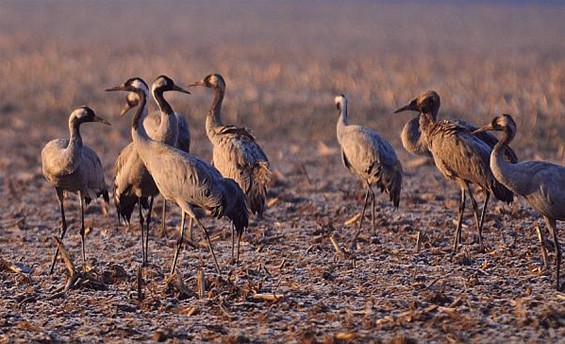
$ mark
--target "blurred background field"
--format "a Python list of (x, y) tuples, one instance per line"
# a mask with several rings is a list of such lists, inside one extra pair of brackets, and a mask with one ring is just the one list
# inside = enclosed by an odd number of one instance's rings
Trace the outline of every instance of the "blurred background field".
[[(565, 144), (562, 133), (565, 128), (565, 6), (556, 3), (518, 2), (444, 2), (304, 1), (4, 1), (0, 2), (0, 111), (5, 120), (4, 130), (26, 132), (29, 121), (43, 126), (38, 138), (43, 141), (57, 133), (71, 109), (82, 104), (88, 104), (122, 130), (108, 133), (112, 139), (128, 140), (128, 121), (116, 119), (119, 107), (116, 96), (105, 94), (102, 89), (138, 75), (150, 82), (159, 74), (167, 74), (184, 86), (213, 72), (224, 74), (228, 86), (224, 110), (225, 121), (247, 125), (260, 138), (270, 138), (282, 141), (318, 140), (334, 142), (336, 113), (333, 103), (334, 95), (345, 93), (350, 99), (352, 121), (371, 125), (400, 149), (399, 131), (410, 114), (392, 115), (392, 111), (424, 90), (435, 89), (442, 98), (441, 116), (461, 118), (481, 125), (502, 112), (510, 113), (518, 120), (519, 132), (515, 145), (523, 157), (541, 157), (559, 162), (565, 162)], [(174, 96), (174, 107), (190, 117), (194, 136), (203, 138), (203, 123), (212, 92), (196, 89), (191, 96)]]
[[(424, 91), (434, 89), (443, 97), (440, 117), (460, 118), (482, 126), (500, 113), (512, 113), (519, 126), (513, 147), (521, 159), (543, 159), (565, 165), (565, 5), (557, 1), (427, 1), (423, 2), (226, 0), (222, 1), (0, 0), (0, 227), (0, 258), (29, 267), (28, 279), (0, 268), (0, 340), (54, 341), (189, 340), (239, 342), (296, 342), (385, 341), (401, 338), (394, 342), (556, 342), (565, 338), (563, 295), (554, 290), (552, 270), (542, 271), (534, 225), (544, 224), (522, 200), (509, 207), (494, 201), (486, 218), (484, 233), (489, 252), (476, 253), (470, 214), (462, 230), (466, 244), (456, 256), (450, 254), (458, 196), (457, 188), (429, 164), (412, 164), (399, 139), (403, 124), (417, 114), (393, 114), (394, 110)], [(111, 184), (116, 155), (130, 140), (130, 117), (118, 118), (125, 94), (108, 94), (103, 90), (138, 75), (150, 83), (160, 74), (167, 74), (183, 87), (212, 73), (222, 73), (228, 85), (223, 110), (224, 122), (250, 127), (269, 156), (275, 173), (265, 219), (253, 222), (244, 236), (241, 265), (229, 265), (229, 240), (221, 236), (228, 222), (205, 219), (215, 237), (214, 244), (228, 284), (219, 283), (204, 252), (186, 248), (178, 265), (185, 283), (195, 289), (195, 270), (203, 268), (210, 284), (209, 298), (182, 298), (164, 286), (181, 218), (177, 207), (169, 207), (168, 233), (150, 235), (151, 265), (144, 275), (147, 297), (139, 302), (134, 295), (139, 256), (137, 220), (130, 231), (117, 223), (113, 205), (108, 216), (101, 216), (99, 204), (88, 207), (87, 257), (100, 272), (120, 267), (127, 274), (105, 284), (105, 292), (83, 287), (60, 298), (49, 297), (65, 282), (65, 268), (50, 276), (46, 272), (60, 220), (54, 191), (41, 175), (40, 150), (47, 141), (67, 136), (67, 120), (71, 110), (85, 103), (112, 123), (112, 127), (91, 124), (81, 127), (84, 142), (96, 150), (106, 170), (106, 182)], [(343, 92), (349, 99), (350, 121), (372, 127), (393, 144), (403, 164), (405, 173), (400, 209), (394, 212), (386, 196), (378, 196), (378, 232), (363, 231), (353, 258), (337, 254), (329, 235), (345, 248), (355, 228), (350, 220), (363, 205), (362, 184), (341, 165), (335, 131), (337, 115), (333, 98)], [(205, 116), (213, 96), (210, 89), (194, 88), (191, 95), (167, 94), (172, 106), (190, 120), (193, 153), (210, 160), (212, 148), (204, 132)], [(72, 195), (68, 199), (71, 228), (64, 244), (78, 258), (77, 201)], [(284, 299), (264, 302), (252, 299), (254, 293), (284, 293)], [(422, 235), (422, 250), (415, 254), (415, 241)]]

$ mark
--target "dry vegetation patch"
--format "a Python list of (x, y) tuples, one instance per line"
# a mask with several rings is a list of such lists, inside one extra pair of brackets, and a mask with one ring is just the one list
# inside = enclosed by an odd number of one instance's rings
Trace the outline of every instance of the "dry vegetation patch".
[[(3, 121), (0, 132), (0, 272), (0, 338), (5, 341), (98, 341), (105, 340), (263, 342), (381, 342), (404, 343), (439, 341), (532, 342), (558, 342), (565, 337), (565, 297), (554, 290), (552, 270), (543, 272), (535, 225), (545, 226), (522, 200), (509, 207), (493, 202), (485, 223), (486, 253), (478, 253), (471, 215), (466, 217), (460, 253), (451, 255), (458, 190), (424, 160), (415, 160), (402, 149), (398, 134), (410, 115), (392, 115), (392, 111), (426, 89), (435, 89), (442, 97), (441, 116), (458, 117), (481, 125), (502, 112), (512, 113), (519, 126), (515, 146), (520, 157), (565, 163), (565, 78), (564, 7), (559, 4), (375, 3), (367, 1), (337, 2), (270, 2), (245, 0), (232, 2), (132, 1), (115, 2), (7, 1), (0, 3), (0, 111)], [(60, 222), (55, 193), (41, 175), (39, 152), (48, 139), (67, 136), (66, 121), (70, 110), (85, 103), (112, 122), (113, 127), (84, 126), (83, 140), (98, 151), (110, 182), (115, 156), (130, 141), (129, 120), (117, 116), (123, 98), (106, 94), (102, 90), (135, 75), (151, 81), (159, 74), (167, 74), (183, 86), (213, 72), (221, 72), (227, 81), (224, 121), (250, 127), (271, 158), (275, 179), (269, 193), (269, 207), (263, 220), (254, 220), (242, 243), (242, 263), (232, 266), (228, 223), (207, 218), (223, 273), (217, 276), (205, 246), (183, 249), (176, 277), (168, 276), (180, 223), (179, 209), (173, 209), (165, 234), (153, 229), (150, 239), (150, 266), (140, 272), (139, 230), (118, 225), (114, 209), (105, 217), (96, 203), (88, 207), (87, 266), (75, 268), (79, 280), (64, 288), (74, 275), (60, 262), (54, 275), (47, 274)], [(351, 219), (360, 211), (364, 195), (359, 182), (341, 165), (335, 134), (334, 96), (343, 92), (350, 98), (350, 121), (372, 126), (394, 145), (406, 169), (400, 210), (394, 211), (387, 197), (378, 197), (377, 233), (370, 232), (369, 220), (358, 238), (354, 238), (356, 223)], [(170, 96), (172, 105), (190, 119), (194, 153), (209, 158), (212, 148), (204, 134), (204, 119), (212, 94), (196, 88), (190, 96)], [(64, 245), (73, 264), (80, 261), (78, 202), (73, 195), (67, 200), (69, 229)]]

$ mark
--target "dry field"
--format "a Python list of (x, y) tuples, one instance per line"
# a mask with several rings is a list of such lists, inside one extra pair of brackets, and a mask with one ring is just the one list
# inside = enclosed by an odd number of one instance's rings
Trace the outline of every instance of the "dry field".
[[(565, 342), (565, 295), (554, 290), (554, 267), (543, 272), (535, 228), (544, 223), (522, 199), (510, 206), (492, 202), (485, 224), (486, 253), (479, 253), (469, 207), (459, 254), (451, 255), (459, 188), (445, 180), (431, 164), (423, 164), (404, 151), (398, 135), (411, 114), (392, 115), (392, 111), (426, 89), (435, 89), (442, 97), (442, 115), (482, 124), (501, 112), (512, 113), (520, 127), (514, 146), (521, 159), (542, 159), (565, 164), (565, 6), (557, 3), (377, 3), (370, 1), (193, 1), (0, 1), (0, 210), (0, 342), (194, 341), (243, 342)], [(84, 280), (74, 289), (61, 293), (69, 275), (62, 261), (51, 276), (48, 270), (60, 222), (55, 192), (41, 175), (40, 150), (49, 139), (67, 136), (66, 120), (72, 108), (86, 104), (112, 123), (112, 128), (90, 123), (82, 127), (83, 140), (100, 154), (110, 184), (115, 156), (130, 141), (129, 120), (117, 117), (124, 95), (106, 94), (103, 90), (138, 75), (150, 82), (159, 74), (166, 74), (184, 86), (212, 72), (222, 73), (228, 84), (223, 121), (250, 127), (269, 155), (275, 174), (265, 218), (252, 223), (244, 238), (240, 265), (231, 265), (228, 222), (205, 219), (212, 232), (223, 275), (216, 274), (207, 249), (184, 248), (177, 270), (187, 289), (182, 292), (166, 283), (180, 223), (179, 210), (171, 209), (166, 233), (161, 233), (158, 218), (150, 239), (150, 265), (138, 279), (141, 256), (136, 215), (130, 229), (118, 224), (114, 206), (106, 217), (96, 201), (88, 209), (87, 255), (92, 280)], [(360, 211), (363, 199), (362, 184), (341, 165), (335, 133), (337, 114), (332, 99), (341, 92), (349, 96), (351, 121), (373, 127), (392, 143), (404, 165), (405, 175), (400, 210), (394, 211), (386, 196), (378, 197), (377, 233), (370, 231), (370, 220), (353, 248), (350, 243), (356, 226), (347, 221)], [(204, 133), (204, 117), (212, 97), (210, 89), (194, 89), (191, 95), (169, 95), (173, 108), (184, 113), (191, 123), (192, 152), (209, 160), (212, 148)], [(72, 194), (66, 201), (70, 227), (64, 243), (76, 265), (80, 264), (78, 201)], [(207, 286), (206, 296), (195, 296), (198, 270), (203, 272)], [(142, 279), (144, 299), (138, 299), (138, 280)], [(420, 251), (415, 252), (418, 232), (422, 241)], [(547, 242), (553, 262), (553, 244)]]

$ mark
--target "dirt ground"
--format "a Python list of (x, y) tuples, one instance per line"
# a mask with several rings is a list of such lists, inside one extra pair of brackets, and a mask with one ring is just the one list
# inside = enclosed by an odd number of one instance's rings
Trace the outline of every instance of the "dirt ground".
[[(459, 195), (457, 186), (445, 180), (431, 162), (411, 156), (402, 148), (398, 135), (408, 116), (392, 115), (392, 111), (429, 86), (438, 87), (452, 116), (477, 108), (470, 120), (485, 123), (498, 111), (532, 106), (536, 116), (514, 111), (520, 126), (532, 130), (516, 138), (519, 157), (565, 162), (562, 132), (565, 109), (564, 45), (553, 40), (562, 29), (563, 6), (475, 5), (472, 17), (465, 20), (465, 5), (439, 7), (440, 13), (454, 13), (466, 25), (482, 19), (487, 29), (498, 28), (494, 37), (474, 27), (468, 42), (484, 60), (476, 60), (457, 49), (459, 21), (445, 20), (455, 39), (430, 24), (422, 23), (422, 31), (414, 31), (413, 20), (428, 7), (386, 4), (381, 7), (361, 0), (350, 5), (284, 2), (272, 14), (264, 2), (242, 1), (221, 10), (203, 3), (152, 2), (136, 1), (113, 4), (55, 2), (0, 2), (0, 51), (9, 63), (0, 66), (0, 112), (4, 122), (0, 130), (0, 208), (0, 342), (116, 342), (120, 341), (223, 342), (385, 342), (400, 343), (431, 342), (565, 342), (565, 294), (555, 291), (554, 245), (546, 240), (551, 265), (544, 271), (535, 227), (546, 228), (539, 216), (521, 199), (510, 206), (495, 201), (490, 204), (483, 232), (487, 251), (479, 252), (470, 205), (466, 210), (462, 246), (454, 256), (452, 248)], [(217, 274), (201, 233), (195, 230), (197, 247), (185, 246), (180, 254), (176, 280), (168, 277), (181, 219), (178, 208), (170, 204), (165, 231), (161, 232), (161, 198), (156, 202), (154, 223), (149, 242), (149, 266), (142, 271), (138, 219), (134, 213), (131, 228), (119, 223), (112, 203), (106, 216), (99, 200), (87, 208), (86, 268), (80, 260), (79, 204), (75, 194), (65, 199), (69, 230), (63, 243), (80, 277), (73, 289), (63, 292), (70, 272), (60, 258), (52, 275), (49, 268), (61, 222), (55, 191), (42, 176), (39, 153), (47, 140), (67, 136), (66, 121), (71, 109), (86, 102), (112, 123), (112, 128), (89, 123), (82, 130), (85, 143), (97, 150), (105, 168), (107, 184), (112, 183), (114, 157), (129, 140), (129, 119), (116, 116), (124, 96), (110, 96), (101, 91), (134, 75), (166, 73), (186, 85), (214, 70), (223, 73), (228, 83), (224, 121), (250, 126), (270, 158), (274, 174), (264, 219), (253, 219), (243, 238), (240, 264), (232, 263), (229, 222), (205, 218), (222, 272)], [(342, 165), (335, 136), (336, 111), (331, 101), (338, 91), (350, 95), (352, 122), (371, 125), (393, 144), (405, 168), (400, 208), (395, 210), (384, 194), (377, 197), (376, 231), (371, 231), (371, 216), (366, 216), (360, 236), (353, 242), (364, 196), (363, 184)], [(194, 154), (210, 159), (212, 150), (203, 130), (204, 114), (211, 99), (209, 91), (195, 90), (191, 96), (170, 95), (173, 107), (184, 110), (191, 123)], [(145, 35), (165, 17), (170, 25), (147, 41), (133, 40), (135, 19), (151, 11), (145, 26), (135, 28)], [(296, 38), (283, 53), (265, 43), (280, 30)], [(440, 37), (429, 43), (444, 55), (451, 50), (452, 58), (444, 60), (418, 43), (433, 33)], [(165, 36), (175, 65), (160, 55), (145, 59), (143, 53), (162, 51)], [(331, 17), (338, 29), (351, 30), (331, 41), (335, 28), (324, 30)], [(15, 29), (23, 12), (33, 20), (19, 31)], [(516, 34), (501, 38), (506, 21), (513, 23)], [(409, 57), (403, 48), (414, 44), (419, 57)], [(356, 40), (369, 37), (364, 28), (376, 35), (368, 46)], [(250, 5), (262, 16), (247, 21)], [(384, 62), (365, 64), (375, 52)], [(195, 22), (184, 29), (182, 12)], [(199, 295), (198, 281), (205, 280), (205, 292)], [(190, 36), (190, 48), (180, 37), (180, 32)], [(127, 30), (119, 30), (118, 19), (128, 23)], [(214, 29), (218, 35), (192, 33)], [(433, 84), (419, 84), (426, 74)], [(516, 82), (517, 75), (529, 79), (529, 83)], [(500, 49), (516, 47), (505, 57)], [(112, 12), (103, 12), (103, 6), (116, 6)], [(240, 19), (228, 21), (230, 10)], [(512, 14), (498, 23), (500, 13)], [(124, 34), (122, 41), (107, 38)], [(482, 74), (492, 64), (494, 73)], [(481, 204), (485, 194), (475, 192)]]

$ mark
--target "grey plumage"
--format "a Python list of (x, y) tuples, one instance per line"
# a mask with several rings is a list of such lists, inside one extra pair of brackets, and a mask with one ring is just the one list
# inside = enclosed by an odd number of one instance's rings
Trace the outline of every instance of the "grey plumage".
[[(489, 198), (492, 192), (497, 199), (510, 203), (513, 199), (513, 193), (494, 179), (488, 163), (491, 150), (491, 146), (479, 137), (473, 135), (468, 126), (464, 122), (451, 120), (436, 121), (439, 105), (439, 97), (436, 92), (429, 90), (394, 112), (397, 113), (408, 110), (419, 112), (418, 121), (418, 126), (421, 136), (419, 140), (423, 146), (421, 151), (426, 149), (431, 153), (437, 168), (447, 179), (456, 181), (461, 190), (459, 213), (453, 250), (456, 251), (459, 243), (466, 196), (468, 192), (472, 202), (478, 234), (480, 250), (484, 250), (482, 239), (482, 228)], [(479, 213), (478, 206), (470, 187), (471, 182), (485, 190), (486, 196), (482, 213), (479, 220)]]
[[(146, 113), (142, 110), (146, 102), (147, 86), (140, 78), (131, 78), (123, 84), (109, 90), (119, 90), (137, 93), (141, 102), (132, 121), (132, 137), (135, 148), (164, 198), (177, 204), (182, 209), (181, 234), (175, 252), (171, 273), (174, 273), (178, 256), (184, 237), (184, 224), (187, 213), (201, 228), (204, 232), (218, 272), (220, 271), (207, 231), (194, 213), (193, 207), (197, 206), (210, 211), (212, 215), (218, 218), (225, 216), (229, 218), (238, 231), (242, 232), (248, 226), (247, 209), (245, 203), (245, 196), (239, 187), (234, 187), (235, 183), (223, 178), (219, 171), (205, 161), (171, 146), (152, 140), (141, 123)], [(163, 97), (161, 106), (167, 113), (172, 114), (173, 110)]]
[[(190, 126), (188, 121), (182, 113), (175, 111), (174, 113), (178, 126), (177, 140), (174, 146), (184, 151), (189, 152), (190, 150), (191, 139), (190, 134)], [(145, 118), (143, 124), (149, 136), (157, 140), (162, 136), (161, 122), (162, 112), (160, 110), (149, 113)], [(126, 102), (120, 112), (120, 117), (125, 115), (129, 110), (135, 107), (139, 104), (139, 100), (137, 94), (133, 92), (129, 92), (126, 97)], [(157, 81), (166, 76), (159, 76), (154, 82), (152, 86), (153, 91), (157, 86)], [(153, 96), (155, 99), (155, 95), (153, 92)]]
[[(221, 109), (226, 87), (223, 77), (218, 74), (210, 74), (203, 79), (188, 86), (200, 86), (214, 89), (215, 95), (206, 118), (206, 129), (207, 135), (213, 146), (213, 164), (221, 173), (224, 177), (233, 179), (244, 192), (250, 211), (257, 216), (261, 217), (265, 209), (267, 186), (271, 178), (270, 164), (266, 155), (255, 139), (250, 130), (246, 128), (223, 124), (221, 118)], [(233, 240), (235, 234), (232, 227), (232, 254), (234, 249)], [(238, 236), (238, 248), (242, 234), (235, 229)]]
[(403, 173), (401, 164), (392, 146), (371, 129), (363, 126), (348, 124), (348, 116), (347, 99), (343, 94), (335, 98), (335, 103), (339, 116), (336, 129), (338, 141), (341, 147), (341, 152), (343, 163), (351, 172), (364, 180), (367, 185), (367, 192), (359, 224), (360, 229), (370, 193), (372, 202), (372, 227), (375, 231), (375, 195), (371, 185), (375, 185), (388, 194), (396, 209), (399, 205)]
[[(86, 262), (85, 249), (84, 202), (88, 205), (92, 199), (102, 196), (105, 201), (109, 202), (108, 191), (104, 178), (102, 165), (96, 153), (82, 142), (80, 131), (80, 124), (90, 122), (98, 122), (109, 125), (110, 123), (95, 114), (93, 110), (84, 106), (74, 110), (69, 117), (68, 124), (70, 135), (70, 139), (56, 139), (47, 143), (42, 150), (41, 155), (43, 173), (48, 182), (56, 189), (62, 218), (61, 241), (64, 238), (67, 228), (64, 210), (64, 192), (78, 193), (81, 211), (81, 226), (80, 233), (81, 237), (83, 262)], [(50, 271), (53, 271), (58, 253), (58, 248), (54, 255)]]
[[(114, 190), (113, 195), (119, 217), (123, 219), (129, 224), (131, 217), (136, 205), (139, 204), (139, 212), (140, 228), (142, 236), (142, 265), (147, 264), (148, 238), (154, 197), (159, 194), (158, 189), (151, 175), (146, 168), (134, 147), (131, 141), (120, 153), (115, 164)], [(190, 93), (173, 83), (175, 82), (164, 74), (155, 79), (152, 85), (152, 94), (160, 109), (151, 116), (146, 116), (143, 125), (152, 139), (187, 150), (190, 140), (188, 131), (181, 134), (180, 124), (176, 120), (183, 117), (176, 113), (168, 114), (163, 108), (161, 99), (164, 91), (176, 91), (186, 93)], [(130, 92), (126, 98), (126, 104), (122, 109), (120, 115), (122, 116), (140, 103), (138, 93)], [(164, 227), (166, 202), (163, 207), (162, 223)], [(144, 219), (141, 207), (148, 209), (146, 219)], [(142, 111), (147, 114), (147, 101)], [(184, 129), (189, 130), (185, 119)], [(179, 137), (183, 137), (184, 142), (180, 142)], [(146, 222), (144, 231), (144, 221)]]
[(271, 177), (270, 165), (267, 156), (259, 145), (250, 131), (246, 128), (223, 124), (221, 118), (221, 107), (225, 93), (226, 85), (222, 76), (218, 74), (210, 74), (203, 79), (188, 86), (201, 86), (211, 88), (216, 92), (206, 119), (206, 133), (213, 146), (213, 165), (221, 172), (223, 176), (235, 180), (244, 192), (248, 200), (250, 209), (255, 214), (260, 216), (264, 213), (267, 186)]
[(490, 157), (490, 166), (496, 179), (517, 195), (523, 196), (533, 208), (543, 216), (554, 241), (556, 250), (556, 279), (557, 289), (560, 290), (560, 263), (561, 259), (560, 246), (558, 239), (558, 229), (556, 225), (556, 220), (565, 221), (565, 167), (547, 162), (541, 161), (525, 161), (513, 164), (506, 161), (503, 157), (508, 146), (515, 136), (517, 130), (516, 123), (510, 115), (505, 114), (494, 118), (492, 122), (478, 129), (476, 133), (492, 130), (503, 132), (502, 138), (492, 151)]

